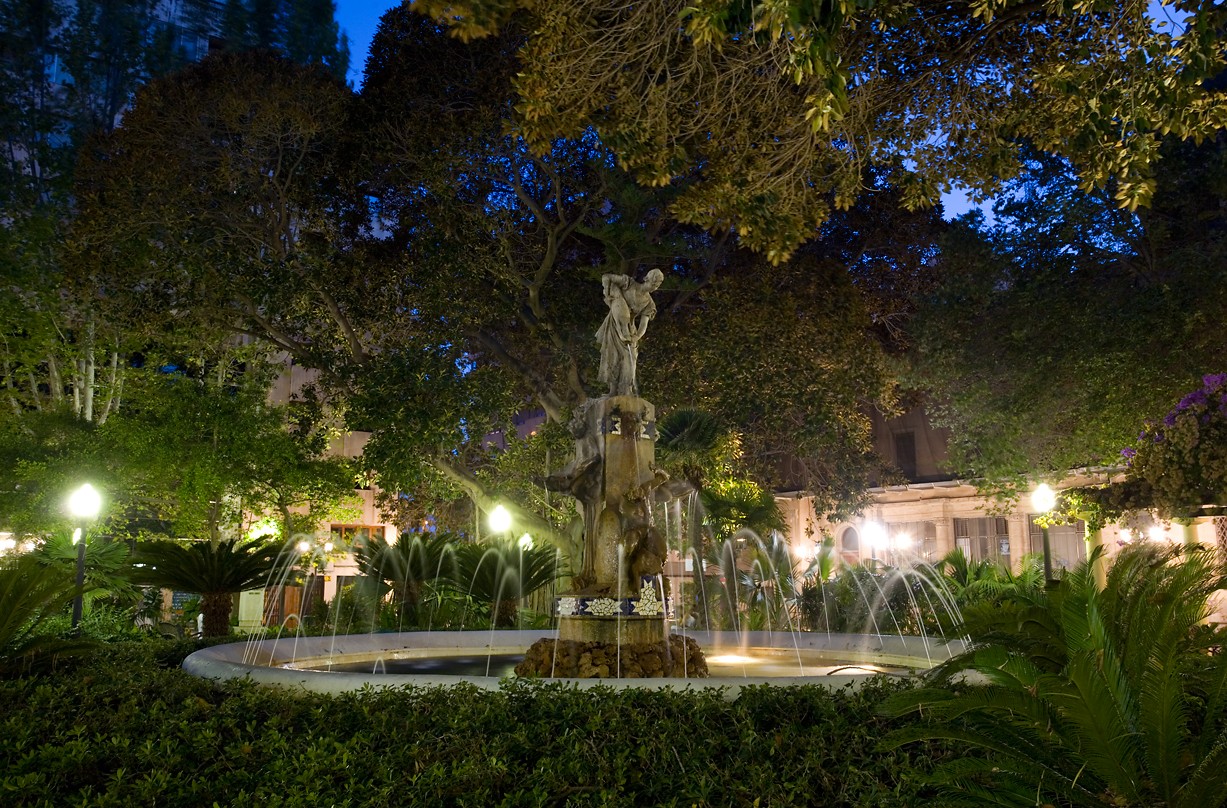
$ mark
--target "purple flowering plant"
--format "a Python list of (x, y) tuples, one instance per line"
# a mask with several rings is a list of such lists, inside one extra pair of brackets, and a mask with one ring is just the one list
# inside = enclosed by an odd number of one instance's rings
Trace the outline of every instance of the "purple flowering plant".
[(1227, 506), (1227, 372), (1203, 376), (1203, 386), (1185, 395), (1159, 422), (1149, 422), (1139, 436), (1136, 446), (1121, 450), (1127, 466), (1127, 478), (1147, 485), (1153, 493), (1155, 509), (1168, 518), (1190, 517), (1202, 510), (1203, 506)]

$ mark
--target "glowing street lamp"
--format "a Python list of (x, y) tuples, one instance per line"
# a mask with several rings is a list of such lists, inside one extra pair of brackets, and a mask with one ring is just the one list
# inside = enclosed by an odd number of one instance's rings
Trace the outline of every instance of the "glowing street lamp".
[[(1046, 484), (1040, 484), (1032, 494), (1031, 501), (1033, 509), (1042, 516), (1046, 515), (1056, 506), (1056, 493)], [(1049, 531), (1046, 520), (1041, 519), (1041, 526), (1045, 581), (1047, 586), (1052, 587), (1053, 581)]]
[(505, 506), (500, 504), (490, 511), (488, 518), (488, 524), (491, 530), (496, 533), (505, 533), (511, 528), (512, 518), (510, 513)]
[(83, 592), (85, 572), (86, 530), (88, 523), (96, 518), (101, 509), (101, 495), (87, 482), (81, 486), (70, 495), (68, 502), (69, 513), (78, 520), (79, 524), (73, 535), (73, 542), (77, 547), (76, 594), (74, 598), (71, 625), (72, 629), (76, 630), (81, 619), (83, 604)]

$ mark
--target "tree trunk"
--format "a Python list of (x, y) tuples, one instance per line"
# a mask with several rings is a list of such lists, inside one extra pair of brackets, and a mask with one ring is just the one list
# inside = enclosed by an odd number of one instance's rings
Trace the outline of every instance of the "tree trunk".
[(495, 628), (515, 628), (518, 618), (518, 599), (505, 599), (496, 602), (494, 605), (494, 612), (492, 616), (492, 623)]
[(94, 404), (96, 381), (96, 368), (94, 350), (94, 322), (91, 314), (87, 324), (87, 342), (85, 347), (87, 352), (85, 368), (85, 386), (82, 419), (87, 422), (94, 422)]
[(201, 611), (204, 616), (203, 636), (208, 637), (227, 636), (230, 632), (230, 618), (232, 607), (232, 593), (209, 593), (201, 596)]

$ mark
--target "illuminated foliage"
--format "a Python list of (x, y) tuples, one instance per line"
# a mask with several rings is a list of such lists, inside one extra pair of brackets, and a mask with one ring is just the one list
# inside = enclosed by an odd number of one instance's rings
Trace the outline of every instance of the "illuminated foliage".
[(861, 178), (867, 165), (888, 167), (910, 206), (930, 204), (954, 181), (988, 194), (998, 180), (1017, 174), (1022, 139), (1074, 160), (1088, 189), (1115, 178), (1115, 203), (1131, 209), (1147, 202), (1154, 188), (1151, 170), (1162, 135), (1199, 140), (1227, 125), (1223, 91), (1202, 83), (1225, 66), (1221, 35), (1227, 10), (1209, 3), (1171, 2), (1180, 32), (1151, 25), (1145, 0), (919, 2), (850, 0), (816, 3), (793, 0), (711, 0), (626, 4), (617, 0), (538, 3), (525, 0), (427, 0), (414, 4), (468, 41), (517, 25), (530, 32), (520, 51), (522, 68), (515, 78), (517, 126), (533, 149), (543, 153), (558, 137), (574, 137), (593, 126), (623, 166), (645, 185), (680, 189), (669, 209), (681, 221), (736, 233), (743, 243), (777, 262), (787, 257), (833, 210), (851, 205), (864, 190)]

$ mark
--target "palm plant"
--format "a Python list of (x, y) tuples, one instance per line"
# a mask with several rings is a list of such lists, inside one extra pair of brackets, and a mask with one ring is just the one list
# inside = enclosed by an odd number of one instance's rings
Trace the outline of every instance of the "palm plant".
[(704, 411), (685, 409), (673, 411), (658, 421), (656, 449), (660, 464), (675, 477), (685, 480), (696, 489), (701, 488), (710, 468), (718, 462), (715, 455), (727, 431), (714, 416)]
[(397, 614), (398, 623), (416, 625), (419, 617), (419, 608), (424, 596), (441, 579), (450, 579), (455, 571), (456, 561), (453, 537), (447, 534), (430, 534), (404, 533), (395, 544), (390, 544), (380, 536), (355, 550), (355, 560), (360, 571), (374, 584), (376, 598), (381, 599), (390, 591)]
[(797, 593), (789, 544), (777, 533), (773, 532), (766, 542), (751, 536), (749, 552), (737, 571), (738, 593), (745, 608), (750, 629), (773, 628), (779, 629), (789, 627), (792, 623), (791, 608), (795, 602)]
[(201, 611), (204, 616), (204, 637), (224, 636), (229, 633), (233, 594), (266, 585), (278, 567), (289, 563), (290, 554), (283, 555), (281, 546), (269, 543), (231, 540), (217, 543), (203, 542), (180, 543), (171, 541), (162, 541), (139, 545), (132, 557), (133, 565), (132, 577), (135, 582), (195, 593), (201, 595)]
[[(1203, 626), (1209, 594), (1221, 585), (1208, 553), (1140, 547), (1124, 551), (1114, 565), (1103, 590), (1097, 589), (1089, 560), (1064, 577), (1055, 589), (1024, 590), (1003, 603), (995, 615), (976, 614), (964, 624), (974, 641), (972, 649), (934, 672), (932, 686), (901, 695), (888, 708), (897, 713), (922, 710), (938, 723), (898, 731), (885, 741), (890, 748), (919, 739), (943, 738), (979, 749), (984, 755), (963, 757), (940, 766), (935, 775), (951, 790), (952, 804), (1028, 806), (1047, 803), (1076, 806), (1220, 806), (1227, 800), (1227, 655), (1222, 652), (1227, 632)], [(954, 686), (950, 678), (970, 675), (974, 678)]]
[(92, 647), (93, 643), (75, 638), (64, 639), (44, 631), (47, 621), (59, 614), (76, 593), (72, 575), (59, 568), (43, 565), (33, 554), (0, 559), (0, 671), (17, 670), (30, 667), (33, 663), (63, 654), (74, 653)]
[(564, 572), (560, 567), (558, 551), (552, 548), (524, 548), (509, 542), (487, 544), (464, 544), (457, 549), (454, 578), (451, 583), (457, 591), (489, 607), (492, 626), (511, 627), (517, 625), (519, 600), (552, 583)]
[[(93, 601), (105, 599), (134, 604), (140, 599), (140, 593), (132, 584), (126, 573), (126, 564), (129, 554), (128, 545), (122, 542), (90, 540), (87, 551), (87, 562), (85, 580), (89, 590), (83, 597), (87, 606)], [(68, 577), (74, 574), (78, 550), (68, 533), (61, 532), (46, 539), (33, 554), (44, 565), (57, 565)]]

